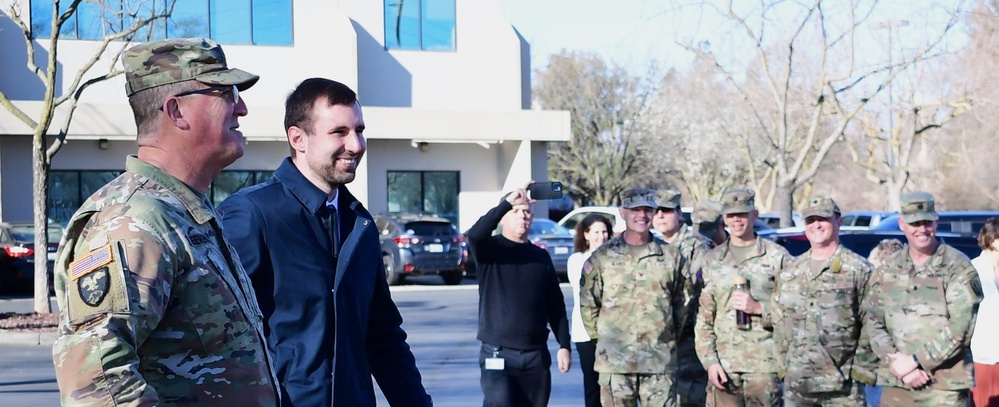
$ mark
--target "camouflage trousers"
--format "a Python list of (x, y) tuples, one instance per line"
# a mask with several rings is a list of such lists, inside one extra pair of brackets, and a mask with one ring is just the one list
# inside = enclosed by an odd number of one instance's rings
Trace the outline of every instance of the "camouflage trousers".
[(884, 386), (880, 406), (889, 407), (935, 407), (939, 406), (958, 407), (963, 407), (970, 406), (970, 393), (968, 389), (956, 390), (939, 390), (928, 388), (917, 390), (911, 390), (903, 388)]
[(672, 376), (668, 374), (620, 373), (599, 373), (599, 379), (601, 395), (601, 407), (637, 407), (640, 399), (642, 407), (677, 407), (677, 398)]
[(706, 407), (779, 407), (781, 403), (781, 392), (780, 381), (775, 373), (728, 373), (729, 381), (725, 389), (720, 389), (709, 383), (707, 387)]
[(859, 383), (852, 381), (845, 385), (842, 391), (836, 392), (808, 393), (798, 393), (792, 388), (787, 387), (785, 382), (784, 397), (784, 407), (861, 407), (866, 405), (864, 392)]

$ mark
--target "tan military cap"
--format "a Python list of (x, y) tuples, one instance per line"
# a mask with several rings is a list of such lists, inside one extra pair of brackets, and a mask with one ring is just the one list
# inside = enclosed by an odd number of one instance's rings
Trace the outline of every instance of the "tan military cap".
[(934, 221), (940, 218), (935, 209), (935, 200), (933, 195), (927, 192), (918, 191), (904, 194), (900, 197), (902, 219), (906, 223), (910, 224), (922, 221)]
[(648, 188), (642, 188), (632, 188), (621, 192), (619, 196), (621, 200), (621, 207), (631, 209), (639, 207), (649, 207), (655, 209), (657, 206), (655, 198), (656, 191)]
[(722, 196), (722, 207), (721, 214), (727, 214), (748, 213), (755, 210), (755, 193), (752, 189), (733, 188), (725, 191)]
[(815, 216), (826, 218), (832, 218), (834, 214), (837, 215), (841, 214), (841, 210), (832, 198), (821, 196), (814, 196), (808, 199), (806, 207), (802, 209), (801, 213), (804, 218)]

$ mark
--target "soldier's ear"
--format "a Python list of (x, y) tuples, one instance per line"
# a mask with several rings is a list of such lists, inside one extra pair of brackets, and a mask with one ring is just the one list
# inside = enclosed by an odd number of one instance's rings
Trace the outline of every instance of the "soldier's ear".
[(191, 128), (190, 124), (186, 119), (179, 103), (179, 98), (171, 97), (165, 100), (162, 108), (164, 121), (177, 128), (184, 130), (188, 130)]

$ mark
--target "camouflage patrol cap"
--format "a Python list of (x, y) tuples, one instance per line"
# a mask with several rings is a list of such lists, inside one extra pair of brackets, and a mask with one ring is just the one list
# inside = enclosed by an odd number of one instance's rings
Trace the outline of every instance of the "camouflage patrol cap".
[(126, 93), (129, 97), (142, 90), (183, 81), (194, 80), (210, 85), (236, 85), (239, 90), (246, 90), (257, 82), (259, 76), (237, 69), (228, 69), (222, 47), (212, 40), (204, 38), (185, 38), (183, 39), (168, 39), (137, 45), (125, 51), (122, 59), (125, 71), (126, 83)]
[(708, 226), (717, 224), (720, 222), (721, 206), (718, 202), (710, 200), (701, 200), (694, 207), (691, 214), (691, 221), (695, 224), (702, 224)]
[(755, 208), (755, 192), (750, 189), (733, 188), (725, 191), (722, 196), (722, 208), (721, 213), (726, 214), (747, 213), (752, 212)]
[(806, 218), (816, 216), (823, 218), (832, 218), (834, 214), (839, 216), (842, 212), (833, 199), (825, 196), (814, 196), (808, 199), (806, 207), (801, 211), (802, 217)]
[(935, 209), (935, 200), (933, 195), (927, 192), (918, 191), (907, 193), (902, 195), (900, 201), (902, 218), (904, 222), (910, 224), (922, 221), (935, 221), (940, 218)]
[(640, 188), (632, 188), (621, 192), (619, 196), (621, 200), (621, 207), (631, 209), (641, 207), (649, 207), (654, 209), (658, 206), (655, 201), (655, 197), (656, 191), (651, 189), (638, 187)]
[(655, 200), (658, 208), (664, 208), (675, 209), (681, 206), (680, 205), (681, 193), (677, 190), (673, 188), (666, 188), (668, 189), (656, 191)]

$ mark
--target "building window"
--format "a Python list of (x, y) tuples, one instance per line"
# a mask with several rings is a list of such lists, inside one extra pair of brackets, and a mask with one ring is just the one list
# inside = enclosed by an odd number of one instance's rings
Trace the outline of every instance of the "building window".
[[(94, 171), (89, 170), (50, 170), (48, 180), (49, 187), (48, 206), (48, 217), (52, 221), (65, 225), (84, 202), (97, 190), (121, 174), (121, 170)], [(260, 183), (267, 179), (274, 171), (224, 171), (214, 179), (206, 194), (216, 206), (240, 189)]]
[(443, 51), (455, 51), (455, 29), (456, 25), (455, 0), (384, 0), (385, 32), (385, 47), (389, 49)]
[(455, 171), (388, 171), (387, 175), (388, 205), (388, 213), (425, 213), (449, 219), (452, 223), (457, 224), (458, 216), (459, 172)]
[(48, 217), (51, 221), (65, 225), (76, 211), (90, 195), (122, 173), (122, 170), (92, 171), (75, 171), (51, 170), (48, 177), (49, 193), (47, 201)]
[(241, 189), (261, 183), (271, 176), (274, 171), (222, 171), (213, 181), (209, 188), (207, 195), (215, 205), (218, 205), (228, 197)]
[[(170, 4), (174, 4), (171, 15), (165, 19), (158, 20), (135, 34), (134, 40), (139, 41), (186, 37), (207, 37), (224, 44), (271, 45), (292, 45), (292, 0), (118, 0), (104, 3), (81, 2), (75, 14), (67, 22), (60, 33), (60, 38), (88, 40), (101, 40), (106, 36), (116, 33), (132, 25), (136, 18), (147, 18), (155, 12), (163, 13)], [(50, 38), (53, 7), (52, 1), (33, 0), (31, 4), (31, 25), (35, 38)], [(61, 12), (65, 10), (70, 2), (66, 1), (60, 3)]]

